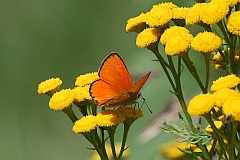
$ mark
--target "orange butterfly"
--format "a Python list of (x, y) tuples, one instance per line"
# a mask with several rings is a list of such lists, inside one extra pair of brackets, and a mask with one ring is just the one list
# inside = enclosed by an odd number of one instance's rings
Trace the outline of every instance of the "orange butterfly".
[(120, 106), (124, 106), (136, 103), (136, 98), (137, 100), (139, 96), (139, 92), (147, 80), (150, 75), (151, 72), (150, 72), (140, 79), (140, 80), (133, 84), (132, 80), (128, 71), (123, 61), (120, 56), (116, 53), (112, 53), (106, 57), (103, 61), (100, 67), (98, 72), (100, 79), (93, 82), (90, 87), (90, 94), (91, 96), (98, 106), (111, 107)]

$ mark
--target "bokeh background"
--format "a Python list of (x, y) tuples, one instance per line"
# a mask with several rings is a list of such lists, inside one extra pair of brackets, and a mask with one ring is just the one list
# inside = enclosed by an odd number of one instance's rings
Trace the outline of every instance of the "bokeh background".
[[(37, 160), (50, 159), (55, 160), (78, 159), (86, 159), (90, 157), (93, 151), (86, 149), (92, 147), (83, 137), (72, 132), (72, 124), (68, 117), (61, 112), (50, 110), (48, 105), (49, 97), (37, 94), (37, 87), (40, 82), (52, 77), (60, 77), (63, 81), (62, 88), (70, 88), (74, 87), (74, 83), (77, 76), (90, 72), (97, 71), (104, 57), (113, 51), (118, 52), (124, 60), (134, 80), (139, 78), (150, 70), (152, 71), (152, 75), (142, 90), (142, 94), (153, 113), (151, 114), (146, 107), (143, 107), (144, 117), (136, 121), (130, 131), (128, 141), (131, 151), (131, 155), (128, 159), (163, 159), (158, 152), (159, 145), (168, 141), (173, 137), (164, 133), (159, 133), (157, 126), (162, 124), (162, 120), (156, 120), (170, 104), (174, 101), (172, 93), (169, 92), (170, 86), (159, 65), (155, 60), (154, 55), (146, 49), (139, 49), (135, 44), (136, 33), (126, 33), (125, 28), (127, 20), (151, 9), (152, 5), (160, 3), (158, 0), (123, 0), (119, 1), (111, 0), (103, 0), (99, 1), (85, 0), (0, 0), (0, 69), (1, 73), (0, 88), (1, 101), (0, 120), (0, 159), (9, 160)], [(189, 96), (195, 93), (199, 90), (191, 78), (184, 78), (185, 90), (186, 95)], [(151, 132), (154, 136), (140, 136), (150, 126), (155, 123), (155, 127)], [(180, 6), (191, 6), (195, 1), (184, 2), (186, 1), (173, 1)], [(121, 140), (121, 126), (117, 130), (118, 134), (117, 139)], [(171, 117), (177, 117), (177, 115), (171, 115)], [(199, 70), (201, 70), (201, 65), (199, 65)]]

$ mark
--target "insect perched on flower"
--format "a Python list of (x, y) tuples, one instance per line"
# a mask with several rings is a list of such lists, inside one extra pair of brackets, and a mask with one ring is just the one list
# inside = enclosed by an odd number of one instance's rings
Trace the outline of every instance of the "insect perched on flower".
[(110, 108), (110, 107), (121, 106), (125, 106), (127, 105), (136, 103), (136, 99), (141, 95), (139, 93), (142, 87), (145, 83), (150, 75), (151, 71), (135, 83), (133, 83), (129, 73), (123, 61), (120, 56), (116, 53), (111, 53), (104, 59), (100, 67), (98, 72), (100, 79), (93, 82), (90, 87), (90, 94), (91, 96), (98, 106), (102, 106)]

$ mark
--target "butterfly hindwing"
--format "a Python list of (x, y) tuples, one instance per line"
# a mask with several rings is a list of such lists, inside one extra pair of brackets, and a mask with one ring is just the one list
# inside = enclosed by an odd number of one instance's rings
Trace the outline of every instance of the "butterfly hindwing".
[(151, 73), (150, 71), (148, 74), (147, 74), (139, 80), (133, 84), (133, 86), (127, 91), (132, 92), (133, 92), (138, 94), (140, 91), (142, 87), (145, 83), (149, 77)]
[(104, 81), (103, 82), (100, 78), (100, 80), (97, 80), (91, 84), (90, 89), (90, 93), (91, 97), (95, 100), (98, 106), (101, 106), (102, 105), (111, 99), (112, 99), (118, 96), (120, 94), (114, 90), (111, 85), (110, 85)]

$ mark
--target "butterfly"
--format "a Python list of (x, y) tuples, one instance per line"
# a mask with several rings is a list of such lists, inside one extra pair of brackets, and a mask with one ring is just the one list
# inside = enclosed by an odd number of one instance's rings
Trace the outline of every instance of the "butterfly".
[(98, 74), (100, 78), (92, 83), (89, 90), (90, 91), (90, 95), (95, 102), (96, 102), (97, 106), (103, 106), (108, 108), (118, 106), (124, 106), (134, 104), (139, 97), (140, 95), (140, 91), (143, 86), (149, 77), (151, 72), (148, 73), (135, 83), (133, 83), (129, 73), (122, 59), (117, 53), (113, 52), (107, 56), (103, 61), (99, 69)]

